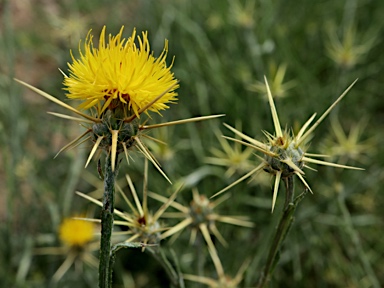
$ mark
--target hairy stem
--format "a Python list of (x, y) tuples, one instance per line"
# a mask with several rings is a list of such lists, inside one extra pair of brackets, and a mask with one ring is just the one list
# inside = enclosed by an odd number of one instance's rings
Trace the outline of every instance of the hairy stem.
[(267, 261), (265, 265), (257, 286), (259, 288), (265, 287), (265, 286), (270, 280), (273, 273), (275, 267), (278, 261), (278, 255), (281, 247), (285, 238), (288, 233), (292, 223), (294, 219), (294, 213), (296, 209), (298, 203), (300, 202), (307, 192), (305, 191), (295, 199), (293, 199), (294, 193), (294, 182), (293, 175), (289, 177), (283, 178), (285, 184), (286, 192), (286, 196), (285, 203), (282, 216), (281, 217), (277, 228), (272, 240), (268, 255)]
[(100, 252), (99, 277), (99, 288), (108, 288), (112, 287), (112, 265), (113, 261), (110, 262), (111, 252), (111, 239), (113, 227), (114, 198), (115, 186), (115, 177), (117, 173), (117, 168), (114, 173), (112, 170), (111, 156), (108, 152), (106, 159), (104, 175), (104, 185), (103, 206), (101, 214), (101, 229)]

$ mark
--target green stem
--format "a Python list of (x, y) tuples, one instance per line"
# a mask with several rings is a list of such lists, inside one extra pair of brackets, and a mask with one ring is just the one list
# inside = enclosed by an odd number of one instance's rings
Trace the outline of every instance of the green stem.
[(116, 171), (112, 171), (111, 159), (111, 155), (109, 153), (106, 158), (105, 168), (104, 175), (104, 185), (103, 206), (101, 214), (101, 229), (100, 252), (99, 277), (99, 288), (108, 288), (112, 287), (112, 265), (110, 264), (111, 246), (111, 239), (113, 227), (114, 198), (115, 185), (115, 181)]
[(300, 202), (307, 192), (305, 191), (295, 199), (293, 199), (294, 191), (294, 185), (293, 176), (283, 178), (285, 184), (286, 192), (286, 198), (282, 216), (279, 223), (275, 233), (273, 239), (269, 252), (267, 260), (257, 286), (259, 288), (265, 287), (265, 286), (270, 280), (273, 273), (275, 267), (278, 261), (278, 254), (285, 238), (288, 233), (292, 223), (294, 219), (294, 213), (296, 209), (298, 203)]

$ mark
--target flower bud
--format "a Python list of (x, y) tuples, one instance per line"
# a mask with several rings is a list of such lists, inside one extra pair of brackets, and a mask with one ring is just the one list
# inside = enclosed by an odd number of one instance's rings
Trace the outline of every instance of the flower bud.
[(295, 143), (289, 139), (284, 139), (283, 137), (279, 137), (270, 147), (269, 151), (273, 152), (277, 156), (271, 156), (266, 153), (264, 158), (269, 165), (263, 169), (265, 171), (272, 174), (276, 174), (276, 171), (282, 171), (281, 177), (287, 177), (295, 175), (295, 170), (287, 164), (280, 161), (283, 160), (290, 159), (296, 166), (302, 169), (304, 165), (302, 158), (304, 154), (303, 150), (299, 147), (296, 147)]

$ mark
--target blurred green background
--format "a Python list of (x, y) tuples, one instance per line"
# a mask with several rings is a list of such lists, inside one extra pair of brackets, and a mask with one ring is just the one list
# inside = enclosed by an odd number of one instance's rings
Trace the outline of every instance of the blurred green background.
[[(269, 79), (282, 126), (296, 130), (316, 111), (319, 115), (358, 77), (358, 82), (328, 118), (316, 130), (309, 147), (310, 151), (332, 155), (326, 160), (365, 168), (365, 171), (351, 171), (327, 167), (315, 167), (317, 172), (307, 170), (306, 178), (315, 194), (306, 196), (297, 210), (295, 222), (285, 243), (270, 287), (379, 287), (384, 281), (383, 205), (384, 201), (380, 186), (384, 179), (383, 135), (384, 111), (383, 50), (384, 2), (379, 0), (309, 1), (221, 0), (203, 1), (169, 0), (147, 1), (1, 0), (0, 5), (0, 164), (0, 287), (97, 287), (97, 269), (84, 265), (83, 269), (70, 268), (57, 284), (51, 281), (52, 276), (65, 259), (65, 255), (35, 255), (36, 247), (60, 247), (57, 231), (63, 218), (82, 213), (98, 218), (99, 210), (75, 194), (76, 190), (101, 196), (102, 181), (98, 179), (95, 160), (87, 169), (83, 169), (91, 144), (86, 144), (53, 158), (60, 148), (76, 137), (82, 131), (78, 124), (50, 116), (46, 111), (66, 113), (62, 108), (13, 82), (15, 76), (65, 101), (60, 69), (66, 72), (71, 48), (76, 56), (79, 44), (91, 28), (96, 39), (105, 24), (108, 33), (117, 34), (121, 25), (125, 26), (125, 37), (129, 37), (134, 26), (140, 32), (147, 29), (154, 56), (161, 54), (165, 39), (169, 40), (169, 64), (175, 54), (174, 73), (180, 84), (178, 104), (163, 113), (163, 117), (153, 116), (153, 123), (204, 115), (226, 113), (225, 117), (215, 120), (160, 129), (150, 134), (167, 142), (169, 146), (147, 144), (173, 182), (186, 181), (186, 186), (177, 198), (178, 202), (189, 205), (192, 187), (197, 187), (200, 193), (210, 196), (258, 165), (259, 160), (252, 155), (242, 161), (233, 156), (227, 163), (232, 163), (233, 175), (224, 174), (227, 168), (210, 165), (206, 157), (213, 157), (212, 148), (223, 150), (216, 135), (234, 135), (221, 124), (238, 125), (247, 134), (260, 140), (265, 139), (262, 130), (273, 132), (272, 119), (262, 83), (264, 74)], [(258, 278), (266, 256), (265, 250), (282, 208), (284, 197), (281, 188), (274, 214), (270, 213), (272, 179), (263, 171), (251, 183), (243, 182), (230, 190), (232, 197), (217, 208), (218, 215), (247, 215), (256, 224), (253, 229), (216, 224), (229, 244), (227, 248), (215, 241), (226, 274), (233, 278), (248, 256), (252, 260), (239, 287), (252, 287)], [(113, 287), (168, 287), (169, 283), (160, 265), (149, 255), (138, 250), (126, 250), (118, 253)], [(174, 243), (162, 242), (177, 253), (182, 272), (197, 275), (196, 247), (188, 244), (189, 232), (184, 231)], [(124, 174), (129, 173), (138, 191), (142, 191), (143, 156), (134, 152), (129, 166), (124, 160), (119, 176), (124, 184)], [(169, 195), (173, 189), (150, 164), (149, 189), (163, 195)], [(204, 247), (203, 275), (215, 278), (216, 272)], [(161, 204), (151, 200), (150, 206), (155, 212)], [(296, 194), (305, 189), (297, 180)], [(186, 282), (186, 287), (204, 287), (192, 282)]]

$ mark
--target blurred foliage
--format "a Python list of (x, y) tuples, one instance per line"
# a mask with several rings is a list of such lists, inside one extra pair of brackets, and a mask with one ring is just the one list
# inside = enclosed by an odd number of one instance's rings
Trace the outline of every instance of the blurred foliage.
[[(354, 79), (360, 79), (327, 120), (318, 127), (310, 147), (312, 151), (334, 151), (329, 145), (337, 147), (336, 161), (366, 168), (363, 172), (320, 167), (317, 173), (308, 171), (306, 177), (315, 195), (307, 195), (297, 210), (296, 219), (282, 251), (272, 282), (272, 287), (377, 287), (384, 282), (383, 245), (382, 241), (384, 196), (379, 195), (384, 178), (382, 134), (384, 115), (382, 70), (384, 65), (383, 42), (383, 24), (384, 2), (375, 0), (311, 1), (214, 0), (210, 1), (160, 0), (104, 1), (1, 0), (0, 5), (0, 158), (0, 266), (0, 287), (96, 287), (97, 270), (86, 267), (82, 271), (71, 267), (58, 283), (52, 282), (52, 277), (65, 258), (59, 255), (35, 255), (36, 248), (60, 245), (57, 234), (62, 218), (81, 213), (91, 213), (98, 219), (100, 211), (74, 194), (76, 190), (101, 196), (103, 184), (97, 177), (96, 162), (83, 170), (89, 145), (84, 145), (53, 158), (59, 149), (79, 134), (79, 126), (48, 115), (46, 111), (64, 112), (58, 106), (19, 86), (12, 79), (17, 77), (65, 101), (60, 69), (66, 72), (71, 50), (77, 55), (79, 39), (84, 39), (90, 28), (97, 36), (105, 24), (109, 33), (117, 33), (123, 24), (129, 32), (134, 26), (139, 31), (148, 29), (151, 46), (156, 56), (161, 52), (165, 38), (169, 40), (169, 55), (175, 55), (174, 72), (180, 83), (178, 104), (154, 119), (164, 121), (225, 112), (226, 118), (172, 127), (158, 136), (169, 144), (165, 147), (149, 146), (173, 182), (186, 181), (185, 187), (176, 200), (187, 205), (192, 199), (191, 189), (197, 186), (201, 194), (210, 196), (243, 175), (244, 171), (234, 168), (231, 176), (225, 173), (229, 167), (207, 165), (206, 158), (218, 156), (211, 153), (212, 149), (222, 150), (216, 131), (232, 137), (221, 123), (235, 124), (241, 122), (243, 132), (252, 136), (263, 137), (261, 130), (273, 131), (268, 104), (259, 86), (254, 86), (266, 75), (283, 96), (275, 99), (282, 127), (299, 127), (315, 112), (322, 113)], [(255, 224), (253, 229), (218, 224), (217, 228), (229, 244), (225, 248), (213, 237), (226, 274), (234, 278), (246, 259), (252, 257), (240, 287), (253, 287), (266, 257), (265, 252), (282, 206), (282, 199), (278, 199), (274, 215), (270, 213), (272, 180), (262, 173), (249, 183), (242, 183), (230, 190), (232, 197), (220, 205), (220, 215), (248, 215)], [(150, 255), (139, 250), (122, 250), (117, 254), (114, 287), (168, 287), (168, 281), (162, 268)], [(216, 278), (215, 270), (201, 236), (193, 245), (189, 245), (189, 233), (182, 233), (175, 242), (162, 241), (164, 246), (176, 252), (182, 273)], [(124, 161), (120, 173), (121, 179), (128, 172), (137, 187), (142, 183), (143, 157), (137, 152), (128, 166)], [(149, 190), (168, 197), (173, 190), (157, 171), (150, 167)], [(153, 212), (162, 204), (149, 200)], [(192, 282), (186, 282), (187, 287), (202, 287)], [(298, 182), (296, 188), (298, 194), (304, 187)], [(347, 138), (348, 133), (358, 133), (358, 137)], [(257, 165), (257, 157), (247, 159)], [(361, 118), (365, 119), (366, 125), (362, 126)], [(347, 146), (348, 139), (354, 142)]]

